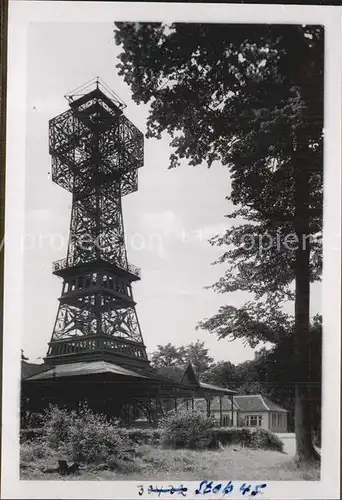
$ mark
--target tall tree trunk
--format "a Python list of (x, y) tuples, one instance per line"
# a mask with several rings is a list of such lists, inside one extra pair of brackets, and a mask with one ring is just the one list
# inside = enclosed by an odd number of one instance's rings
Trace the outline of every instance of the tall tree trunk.
[[(308, 462), (318, 460), (319, 456), (313, 445), (312, 438), (312, 426), (310, 406), (309, 370), (310, 318), (310, 272), (309, 209), (309, 173), (303, 152), (299, 156), (295, 171), (295, 193), (296, 215), (296, 232), (298, 239), (298, 247), (296, 251), (295, 274), (295, 325), (294, 340), (296, 373), (295, 386), (295, 425), (297, 456), (297, 460)], [(298, 149), (303, 149), (301, 144)]]

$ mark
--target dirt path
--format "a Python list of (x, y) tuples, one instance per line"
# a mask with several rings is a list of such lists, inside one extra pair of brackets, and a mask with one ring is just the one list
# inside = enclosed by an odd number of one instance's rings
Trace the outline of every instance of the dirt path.
[(276, 435), (283, 441), (284, 445), (284, 452), (288, 454), (289, 455), (294, 456), (296, 452), (295, 433), (277, 433)]

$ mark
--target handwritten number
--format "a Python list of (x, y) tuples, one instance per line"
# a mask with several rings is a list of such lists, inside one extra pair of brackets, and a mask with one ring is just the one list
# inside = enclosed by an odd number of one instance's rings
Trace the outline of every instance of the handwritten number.
[[(164, 489), (163, 486), (160, 488), (156, 487), (155, 489), (151, 484), (147, 490), (148, 494), (157, 493), (159, 498), (161, 495), (161, 493), (169, 493), (172, 495), (177, 492), (181, 494), (182, 496), (186, 496), (186, 492), (188, 491), (188, 488), (181, 485), (177, 487), (170, 485), (170, 487)], [(222, 485), (223, 484), (219, 483), (213, 486), (213, 481), (204, 480), (199, 484), (199, 488), (195, 490), (195, 495), (211, 493), (217, 494), (222, 489)], [(244, 495), (249, 494), (249, 496), (256, 496), (262, 493), (261, 490), (268, 485), (265, 483), (256, 484), (252, 490), (251, 484), (243, 483), (240, 487), (240, 492)], [(233, 490), (233, 485), (231, 480), (225, 486), (222, 491), (223, 496), (232, 492)], [(141, 497), (144, 493), (144, 485), (138, 485), (139, 490), (138, 493)]]
[(180, 487), (179, 491), (181, 495), (185, 497), (186, 495), (187, 490), (188, 492), (188, 488), (183, 486), (184, 485), (180, 485)]
[(202, 493), (201, 490), (203, 486), (207, 483), (207, 480), (203, 480), (200, 484), (199, 488), (195, 490), (195, 494), (198, 495), (196, 494), (200, 494)]
[(204, 494), (209, 493), (210, 493), (212, 489), (213, 481), (210, 481), (205, 488), (203, 492)]
[(255, 488), (251, 493), (252, 496), (255, 496), (259, 494), (261, 489), (266, 487), (268, 485), (266, 484), (257, 484)]
[(252, 485), (246, 485), (248, 484), (244, 483), (243, 484), (240, 488), (240, 492), (241, 490), (243, 495), (244, 495), (249, 492), (250, 492), (251, 486)]
[(224, 496), (226, 494), (227, 494), (231, 493), (233, 489), (232, 481), (229, 481), (225, 487), (223, 491)]
[(222, 486), (222, 484), (217, 484), (212, 490), (213, 493), (215, 493), (219, 492)]
[[(199, 488), (195, 490), (195, 494), (206, 494), (211, 492), (212, 491), (213, 481), (203, 480), (200, 484)], [(205, 486), (204, 490), (202, 492), (202, 488)]]

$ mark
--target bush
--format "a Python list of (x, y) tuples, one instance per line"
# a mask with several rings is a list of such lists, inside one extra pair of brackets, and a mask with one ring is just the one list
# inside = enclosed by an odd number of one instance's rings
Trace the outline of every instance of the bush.
[(66, 443), (68, 439), (69, 435), (69, 431), (74, 422), (77, 418), (76, 412), (61, 408), (52, 406), (50, 406), (49, 410), (46, 411), (43, 418), (43, 422), (42, 435), (49, 446), (54, 449), (58, 449), (61, 445)]
[(115, 456), (119, 459), (126, 459), (129, 455), (128, 447), (129, 443), (126, 436), (120, 434), (120, 429), (106, 418), (104, 415), (93, 413), (87, 405), (81, 405), (77, 411), (71, 411), (55, 407), (51, 407), (44, 417), (43, 438), (48, 445), (53, 449), (57, 450), (71, 457), (72, 460), (87, 463), (104, 463), (111, 457)]
[(31, 462), (36, 459), (40, 459), (45, 458), (51, 456), (51, 451), (44, 441), (39, 440), (36, 442), (28, 442), (21, 444), (20, 449), (20, 459), (21, 463)]
[(252, 435), (252, 446), (259, 449), (263, 449), (272, 450), (276, 451), (283, 452), (284, 444), (282, 440), (278, 438), (275, 434), (268, 430), (262, 429), (256, 429)]
[(141, 428), (119, 428), (119, 435), (129, 440), (135, 444), (150, 444), (157, 445), (160, 443), (161, 429)]
[(273, 450), (283, 452), (283, 443), (276, 435), (269, 431), (264, 429), (242, 428), (216, 428), (212, 430), (215, 437), (215, 442), (219, 442), (223, 445), (237, 445), (244, 446), (249, 448)]
[(215, 423), (213, 419), (205, 416), (201, 413), (197, 413), (179, 412), (181, 413), (170, 412), (163, 420), (161, 426), (161, 434), (160, 441), (163, 446), (175, 448), (200, 449), (208, 448), (212, 445), (213, 439), (213, 428)]
[(34, 428), (32, 429), (21, 429), (20, 434), (20, 442), (23, 443), (32, 441), (36, 441), (36, 440), (41, 438), (43, 431), (41, 428)]
[(220, 442), (223, 446), (230, 445), (239, 445), (247, 447), (252, 447), (252, 432), (250, 428), (230, 428), (225, 427), (221, 428), (216, 428), (212, 431), (215, 437), (215, 442)]

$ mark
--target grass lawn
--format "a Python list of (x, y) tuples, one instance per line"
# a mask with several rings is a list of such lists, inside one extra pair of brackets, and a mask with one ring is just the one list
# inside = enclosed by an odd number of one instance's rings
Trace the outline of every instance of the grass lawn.
[[(94, 466), (83, 466), (78, 474), (68, 476), (65, 480), (153, 480), (158, 476), (159, 480), (175, 479), (185, 481), (208, 479), (217, 480), (228, 479), (237, 480), (241, 479), (274, 481), (283, 480), (295, 481), (302, 480), (320, 480), (320, 466), (310, 468), (300, 469), (294, 462), (292, 455), (275, 451), (263, 450), (254, 450), (236, 447), (225, 447), (220, 450), (211, 451), (171, 450), (149, 445), (137, 446), (137, 455), (133, 462), (124, 462), (118, 470), (96, 470)], [(45, 473), (40, 470), (44, 467), (56, 467), (58, 457), (52, 456), (34, 459), (22, 458), (21, 465), (21, 480), (60, 480), (64, 478), (56, 473)]]

